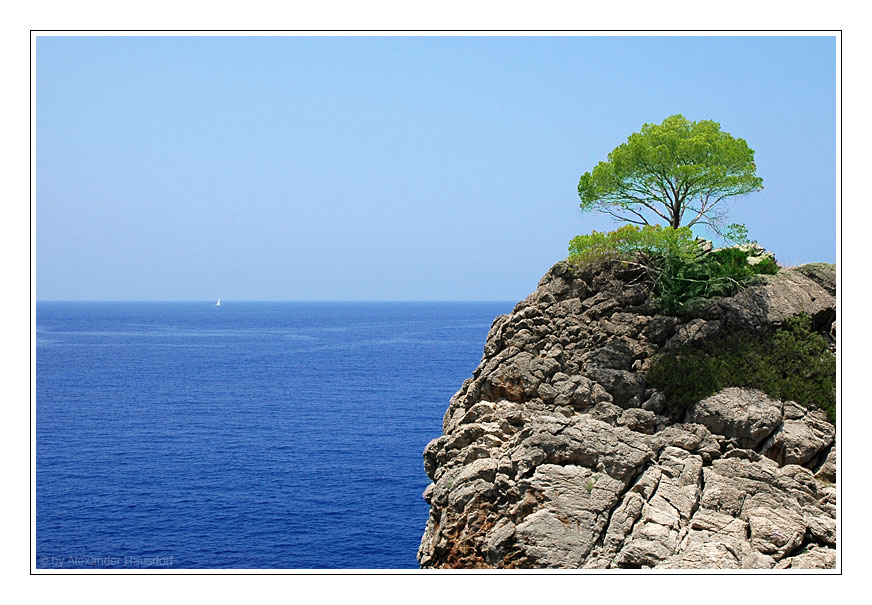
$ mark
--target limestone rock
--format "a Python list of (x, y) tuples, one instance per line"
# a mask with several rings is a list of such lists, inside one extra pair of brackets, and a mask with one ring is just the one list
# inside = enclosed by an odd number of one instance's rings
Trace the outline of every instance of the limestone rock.
[[(767, 325), (779, 325), (790, 317), (803, 313), (812, 317), (817, 326), (828, 325), (835, 319), (835, 304), (834, 285), (831, 293), (827, 288), (826, 271), (818, 269), (814, 270), (805, 269), (801, 266), (793, 269), (783, 269), (775, 275), (760, 276), (762, 284), (743, 289), (734, 296), (707, 301), (699, 311), (700, 317), (710, 320), (718, 320), (731, 328), (758, 330)], [(819, 282), (808, 275), (812, 274), (818, 277)]]
[(694, 319), (686, 324), (680, 326), (676, 329), (675, 334), (666, 344), (664, 348), (667, 350), (673, 350), (686, 345), (704, 340), (718, 333), (721, 326), (720, 322), (716, 320), (708, 321), (701, 319)]
[(656, 415), (651, 411), (638, 408), (631, 408), (623, 412), (617, 423), (620, 426), (625, 426), (631, 430), (648, 434), (653, 434), (656, 424)]
[(787, 558), (778, 563), (777, 568), (782, 569), (828, 569), (835, 568), (836, 564), (836, 552), (833, 548), (819, 547), (812, 545), (795, 556)]
[(821, 481), (832, 483), (836, 482), (837, 473), (836, 462), (837, 454), (836, 450), (837, 448), (835, 442), (829, 451), (824, 461), (815, 474), (815, 478)]
[(786, 419), (767, 441), (762, 448), (766, 456), (776, 461), (781, 465), (796, 464), (805, 464), (812, 460), (817, 454), (832, 444), (835, 436), (835, 427), (828, 422), (826, 415), (823, 411), (814, 410), (797, 419)]
[(617, 502), (625, 483), (603, 473), (597, 473), (584, 466), (544, 464), (537, 467), (532, 477), (522, 482), (521, 489), (530, 491), (540, 503), (538, 510), (527, 516), (516, 528), (516, 543), (537, 566), (578, 568), (582, 565), (598, 539), (608, 519), (608, 512)]
[(686, 422), (702, 424), (712, 432), (735, 440), (739, 447), (754, 449), (778, 428), (783, 418), (782, 403), (771, 399), (762, 391), (744, 388), (727, 388), (693, 405), (686, 412)]
[(816, 282), (831, 294), (832, 296), (836, 296), (837, 282), (837, 274), (835, 265), (826, 263), (810, 263), (793, 268), (794, 270), (802, 274)]
[(674, 317), (658, 314), (644, 272), (617, 263), (582, 272), (562, 261), (541, 279), (538, 289), (509, 313), (493, 320), (480, 364), (451, 399), (443, 420), (443, 435), (432, 440), (424, 450), (424, 469), (432, 481), (423, 494), (431, 510), (417, 556), (422, 568), (534, 568), (779, 569), (832, 568), (836, 567), (836, 435), (822, 411), (779, 401), (751, 388), (728, 388), (691, 405), (680, 418), (666, 397), (649, 386), (644, 376), (654, 355), (737, 328), (757, 329), (779, 324), (800, 310), (814, 316), (817, 328), (835, 338), (835, 271), (826, 265), (808, 265), (771, 276), (731, 297), (709, 301), (693, 316)]

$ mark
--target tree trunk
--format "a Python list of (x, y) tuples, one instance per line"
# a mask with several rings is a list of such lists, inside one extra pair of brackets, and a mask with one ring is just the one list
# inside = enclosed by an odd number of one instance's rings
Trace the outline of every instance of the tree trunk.
[(681, 215), (681, 204), (678, 198), (678, 193), (673, 189), (675, 197), (672, 201), (670, 212), (670, 225), (673, 229), (677, 229), (680, 225)]

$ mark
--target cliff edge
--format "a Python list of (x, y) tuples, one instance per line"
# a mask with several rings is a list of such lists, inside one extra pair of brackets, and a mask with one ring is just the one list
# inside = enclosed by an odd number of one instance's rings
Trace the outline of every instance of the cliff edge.
[(834, 568), (836, 564), (836, 428), (820, 405), (779, 399), (745, 386), (725, 386), (701, 399), (678, 405), (649, 382), (651, 368), (663, 357), (730, 334), (771, 332), (798, 316), (804, 316), (835, 351), (835, 266), (818, 263), (780, 271), (730, 297), (709, 300), (681, 318), (657, 313), (646, 276), (617, 263), (583, 271), (564, 261), (551, 268), (532, 295), (492, 323), (480, 365), (452, 398), (443, 423), (443, 435), (426, 445), (423, 465), (432, 482), (423, 494), (431, 509), (417, 557), (423, 568)]

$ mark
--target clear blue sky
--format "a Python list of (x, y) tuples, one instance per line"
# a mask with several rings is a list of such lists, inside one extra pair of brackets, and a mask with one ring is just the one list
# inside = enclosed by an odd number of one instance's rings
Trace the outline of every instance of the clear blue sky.
[(527, 296), (550, 265), (565, 257), (569, 238), (615, 225), (604, 216), (579, 213), (577, 179), (646, 122), (659, 122), (675, 112), (694, 120), (713, 119), (734, 136), (745, 138), (754, 150), (765, 191), (733, 202), (730, 216), (786, 264), (836, 260), (836, 44), (832, 37), (393, 37), (39, 37), (36, 46), (36, 290), (38, 300), (402, 300), (516, 300)]

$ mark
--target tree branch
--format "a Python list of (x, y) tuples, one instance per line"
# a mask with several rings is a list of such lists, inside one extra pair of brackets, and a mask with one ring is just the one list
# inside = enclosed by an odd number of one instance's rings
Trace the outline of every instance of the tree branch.
[(631, 209), (628, 208), (626, 209), (640, 217), (642, 220), (641, 222), (620, 215), (605, 207), (601, 207), (596, 209), (597, 211), (608, 214), (622, 221), (640, 225), (650, 225), (644, 217)]

